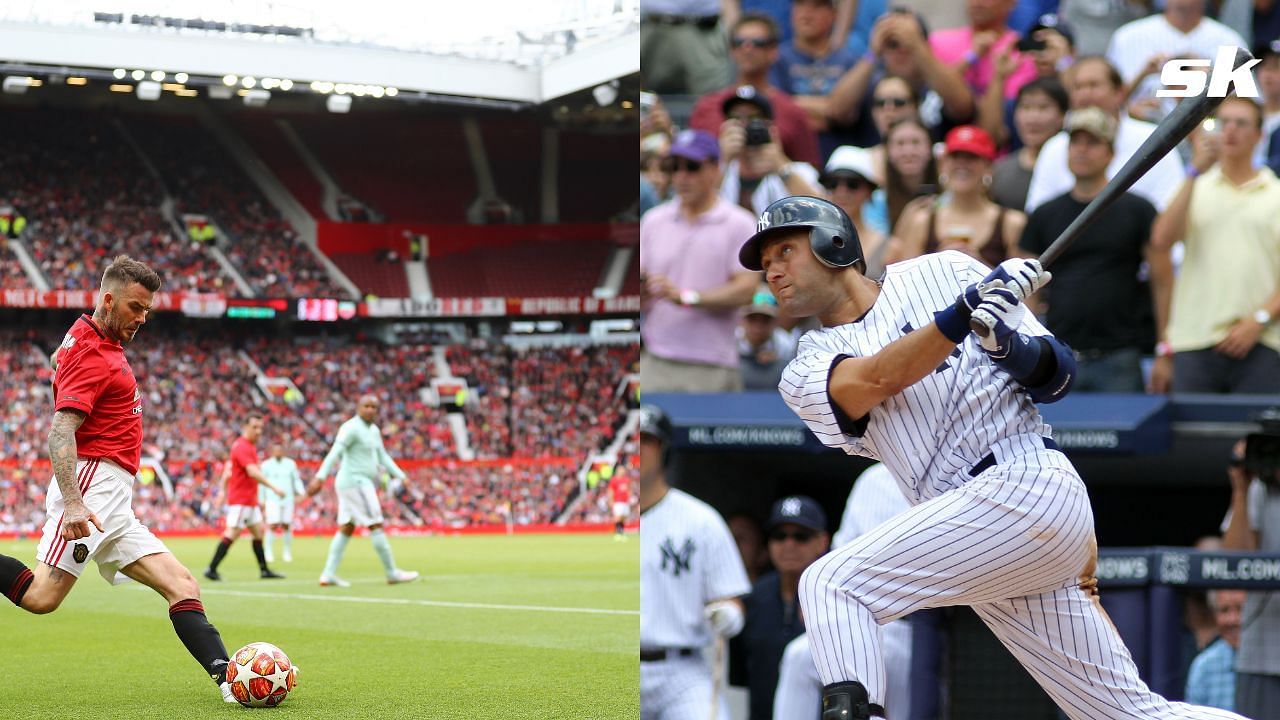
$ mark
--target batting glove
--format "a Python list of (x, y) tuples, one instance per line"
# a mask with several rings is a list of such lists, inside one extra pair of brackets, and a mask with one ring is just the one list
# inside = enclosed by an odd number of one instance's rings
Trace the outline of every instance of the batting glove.
[(997, 287), (987, 289), (981, 302), (972, 313), (971, 319), (989, 329), (985, 337), (979, 335), (979, 345), (992, 357), (997, 360), (1008, 356), (1012, 342), (1016, 341), (1017, 330), (1026, 314), (1026, 307), (1020, 303), (1016, 292), (1009, 288)]
[(728, 600), (722, 600), (708, 604), (705, 609), (705, 616), (714, 632), (719, 635), (728, 638), (736, 636), (743, 628), (745, 621), (742, 609), (736, 602)]
[(1020, 302), (1024, 300), (1049, 282), (1052, 275), (1042, 267), (1038, 260), (1022, 258), (1011, 258), (1001, 263), (984, 278), (980, 285), (980, 291), (985, 298), (988, 286), (1000, 285), (1013, 291)]

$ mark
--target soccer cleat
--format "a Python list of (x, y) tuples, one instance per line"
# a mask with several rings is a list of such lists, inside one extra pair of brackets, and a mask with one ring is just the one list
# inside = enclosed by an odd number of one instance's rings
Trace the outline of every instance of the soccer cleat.
[(232, 693), (230, 683), (226, 682), (220, 683), (220, 688), (223, 700), (228, 703), (239, 704), (239, 703)]
[(222, 579), (219, 573), (215, 570), (211, 568), (206, 568), (203, 574), (207, 579), (215, 581), (219, 581)]
[(336, 587), (350, 587), (352, 584), (336, 576), (329, 577), (323, 576), (319, 580), (319, 585), (323, 587), (335, 586)]
[(415, 571), (407, 571), (396, 569), (394, 573), (387, 578), (388, 584), (408, 583), (417, 580), (421, 575)]
[(282, 579), (286, 577), (281, 574), (276, 573), (268, 569), (266, 570), (262, 570), (260, 574), (260, 579)]

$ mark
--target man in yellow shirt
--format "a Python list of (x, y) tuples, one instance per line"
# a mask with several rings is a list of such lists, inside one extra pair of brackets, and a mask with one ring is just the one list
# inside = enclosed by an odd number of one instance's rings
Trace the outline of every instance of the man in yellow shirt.
[(1153, 227), (1153, 246), (1166, 249), (1182, 238), (1186, 252), (1174, 286), (1170, 316), (1152, 373), (1152, 387), (1157, 391), (1225, 393), (1280, 393), (1280, 326), (1273, 321), (1280, 313), (1280, 181), (1268, 167), (1254, 168), (1251, 153), (1262, 135), (1262, 108), (1247, 98), (1229, 97), (1220, 106), (1212, 128), (1197, 129), (1188, 177)]

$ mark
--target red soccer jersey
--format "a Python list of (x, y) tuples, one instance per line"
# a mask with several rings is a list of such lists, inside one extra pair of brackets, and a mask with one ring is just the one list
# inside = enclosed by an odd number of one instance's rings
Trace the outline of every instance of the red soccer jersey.
[(232, 471), (228, 481), (226, 502), (230, 505), (258, 506), (258, 482), (248, 475), (247, 466), (259, 463), (254, 445), (245, 437), (239, 436), (233, 443), (230, 456)]
[(610, 483), (609, 487), (612, 497), (612, 502), (617, 503), (629, 503), (631, 498), (629, 479), (624, 476), (616, 476)]
[(109, 339), (88, 315), (82, 315), (71, 327), (57, 352), (57, 365), (53, 381), (55, 410), (71, 409), (85, 413), (87, 417), (76, 432), (78, 457), (106, 459), (135, 474), (139, 468), (143, 435), (141, 397), (135, 377), (119, 343)]

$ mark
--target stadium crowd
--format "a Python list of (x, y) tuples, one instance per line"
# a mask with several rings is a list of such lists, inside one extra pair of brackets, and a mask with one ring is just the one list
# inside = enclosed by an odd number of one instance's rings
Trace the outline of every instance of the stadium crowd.
[[(679, 391), (770, 387), (811, 321), (779, 315), (736, 261), (736, 249), (766, 205), (789, 194), (826, 196), (850, 213), (862, 239), (869, 275), (876, 278), (887, 264), (940, 250), (960, 250), (992, 266), (1010, 256), (1036, 256), (1075, 218), (1177, 103), (1158, 96), (1160, 67), (1171, 57), (1216, 58), (1219, 46), (1246, 46), (1261, 61), (1252, 69), (1260, 97), (1230, 99), (1099, 219), (1090, 234), (1100, 240), (1076, 244), (1054, 266), (1055, 283), (1036, 297), (1033, 307), (1075, 351), (1082, 369), (1078, 389), (1139, 392), (1280, 392), (1280, 235), (1280, 216), (1264, 211), (1280, 199), (1280, 140), (1271, 141), (1280, 128), (1280, 6), (1270, 3), (1240, 10), (1238, 2), (1088, 3), (1069, 0), (968, 0), (961, 27), (940, 27), (929, 14), (957, 9), (933, 3), (889, 7), (885, 0), (708, 3), (688, 0), (642, 16), (643, 115), (640, 128), (645, 389)], [(702, 255), (678, 251), (697, 238)]]
[(129, 117), (126, 125), (159, 171), (169, 191), (177, 198), (177, 212), (204, 215), (217, 224), (227, 241), (222, 247), (228, 258), (258, 294), (269, 297), (343, 296), (314, 255), (297, 241), (297, 233), (232, 159), (228, 151), (217, 142), (211, 132), (193, 122), (179, 118)]
[[(589, 455), (607, 446), (625, 418), (625, 402), (615, 394), (623, 377), (634, 369), (635, 345), (515, 349), (503, 344), (450, 345), (445, 348), (453, 372), (468, 379), (475, 400), (466, 410), (477, 462), (461, 462), (443, 410), (427, 400), (434, 362), (431, 345), (413, 342), (391, 345), (365, 339), (241, 337), (227, 330), (193, 326), (153, 328), (129, 348), (130, 362), (145, 398), (144, 469), (136, 486), (135, 509), (148, 525), (160, 531), (208, 529), (224, 512), (216, 478), (242, 418), (251, 411), (266, 414), (268, 441), (284, 443), (287, 454), (313, 473), (340, 425), (353, 414), (350, 398), (369, 391), (384, 399), (379, 422), (389, 453), (409, 471), (408, 483), (392, 486), (386, 501), (389, 523), (448, 528), (480, 523), (544, 523), (554, 521), (578, 494), (577, 470)], [(56, 331), (0, 329), (0, 361), (8, 370), (0, 395), (8, 410), (0, 420), (0, 532), (37, 531), (49, 476), (46, 448), (51, 405), (49, 356), (62, 338)], [(304, 503), (300, 521), (304, 527), (331, 523), (337, 506), (331, 492)], [(302, 396), (261, 392), (248, 358), (269, 378), (288, 378)], [(154, 470), (158, 466), (173, 485), (173, 498), (167, 497)], [(553, 416), (537, 408), (555, 407)]]

